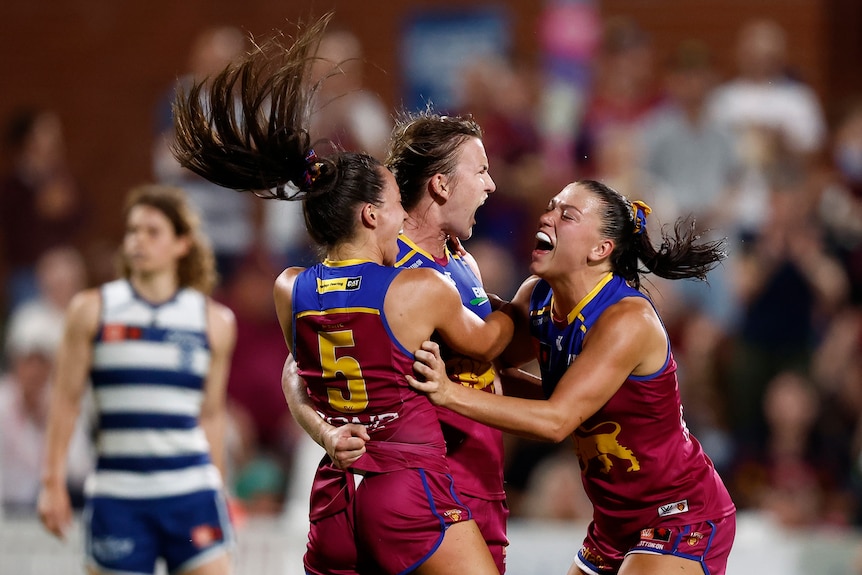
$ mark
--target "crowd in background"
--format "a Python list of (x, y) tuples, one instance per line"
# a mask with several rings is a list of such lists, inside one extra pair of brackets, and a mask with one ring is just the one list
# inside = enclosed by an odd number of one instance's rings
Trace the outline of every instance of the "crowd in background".
[[(592, 80), (565, 139), (554, 138), (552, 155), (540, 121), (541, 87), (535, 68), (496, 57), (464, 63), (457, 108), (441, 112), (472, 114), (485, 131), (484, 141), (497, 191), (478, 212), (474, 236), (464, 244), (481, 266), (487, 291), (509, 298), (526, 273), (537, 219), (547, 198), (572, 179), (595, 178), (653, 207), (650, 227), (690, 214), (701, 233), (728, 239), (728, 259), (710, 274), (708, 283), (652, 281), (647, 287), (667, 324), (677, 356), (686, 421), (715, 463), (740, 509), (761, 509), (789, 527), (862, 526), (862, 158), (862, 105), (832, 112), (837, 121), (827, 123), (827, 107), (788, 61), (786, 32), (771, 21), (749, 22), (737, 34), (735, 74), (720, 76), (708, 45), (695, 38), (682, 43), (665, 59), (657, 59), (650, 36), (629, 18), (607, 19), (594, 57)], [(3, 265), (3, 358), (0, 385), (0, 492), (5, 513), (35, 513), (51, 372), (66, 305), (74, 292), (112, 278), (112, 254), (80, 240), (88, 224), (85, 187), (65, 165), (62, 120), (50, 110), (33, 109), (6, 119), (4, 143), (15, 169), (0, 180), (0, 249)], [(216, 297), (236, 313), (238, 337), (230, 378), (229, 480), (231, 493), (247, 513), (281, 514), (296, 471), (293, 454), (300, 434), (287, 409), (279, 382), (286, 351), (272, 301), (272, 281), (284, 266), (313, 262), (296, 202), (267, 202), (210, 185), (177, 166), (169, 152), (171, 87), (166, 87), (165, 100), (155, 106), (153, 140), (152, 179), (184, 188), (200, 212), (217, 257), (221, 283)], [(393, 115), (363, 82), (361, 44), (348, 30), (333, 30), (320, 47), (322, 78), (336, 61), (345, 63), (319, 94), (313, 136), (384, 156)], [(586, 519), (592, 513), (580, 486), (580, 468), (568, 442), (554, 446), (507, 436), (506, 490), (513, 518)], [(202, 34), (189, 59), (187, 81), (204, 79), (247, 49), (245, 36), (234, 28), (217, 28)], [(71, 493), (79, 495), (93, 461), (86, 412), (73, 443), (70, 470)]]

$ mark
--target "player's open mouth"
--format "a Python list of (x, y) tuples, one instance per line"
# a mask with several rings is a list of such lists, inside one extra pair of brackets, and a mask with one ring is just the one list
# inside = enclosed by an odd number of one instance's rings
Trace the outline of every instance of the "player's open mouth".
[(543, 251), (549, 251), (553, 250), (554, 246), (550, 237), (545, 232), (539, 231), (535, 236), (537, 241), (535, 249)]

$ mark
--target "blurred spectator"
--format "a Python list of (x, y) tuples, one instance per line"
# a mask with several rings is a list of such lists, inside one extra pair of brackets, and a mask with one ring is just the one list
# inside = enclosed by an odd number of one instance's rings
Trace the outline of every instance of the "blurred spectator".
[(702, 42), (695, 40), (681, 42), (669, 59), (665, 75), (665, 87), (668, 100), (645, 120), (643, 135), (643, 158), (645, 169), (664, 185), (672, 196), (675, 204), (674, 216), (665, 216), (670, 222), (676, 217), (690, 214), (694, 216), (700, 229), (724, 229), (731, 223), (726, 212), (729, 194), (735, 185), (741, 168), (731, 133), (707, 116), (705, 104), (717, 81), (717, 77), (709, 50)]
[(809, 526), (818, 522), (822, 503), (823, 489), (819, 483), (816, 455), (812, 450), (814, 443), (814, 427), (819, 407), (817, 394), (810, 382), (800, 375), (790, 372), (782, 372), (769, 382), (764, 399), (763, 409), (768, 426), (767, 446), (763, 456), (757, 459), (767, 462), (767, 481), (758, 494), (758, 507), (774, 515), (778, 522), (789, 527)]
[(578, 134), (575, 141), (574, 160), (577, 178), (592, 177), (597, 173), (596, 152), (607, 129), (614, 128), (635, 129), (641, 120), (661, 103), (661, 95), (657, 89), (654, 71), (654, 56), (651, 38), (634, 20), (626, 17), (613, 17), (606, 19), (596, 65), (594, 87), (588, 99)]
[(234, 493), (241, 502), (246, 513), (253, 516), (274, 516), (284, 512), (285, 492), (287, 481), (285, 469), (279, 462), (268, 456), (258, 455), (240, 469), (234, 483)]
[(546, 208), (547, 186), (541, 154), (541, 141), (533, 118), (532, 105), (535, 99), (530, 90), (534, 82), (526, 73), (500, 57), (490, 55), (478, 58), (461, 69), (460, 85), (462, 113), (471, 115), (481, 127), (490, 169), (495, 175), (495, 182), (499, 182), (493, 200), (482, 207), (469, 248), (473, 251), (473, 242), (479, 239), (491, 240), (510, 254), (519, 276), (525, 274), (530, 258), (535, 230), (533, 223)]
[(818, 335), (847, 301), (848, 280), (839, 262), (827, 251), (810, 202), (798, 180), (776, 182), (775, 190), (771, 195), (769, 219), (758, 234), (744, 244), (745, 250), (736, 258), (733, 276), (743, 308), (739, 332), (736, 337), (727, 387), (730, 420), (739, 451), (761, 450), (767, 430), (762, 408), (766, 384), (785, 369), (808, 374)]
[[(718, 78), (707, 45), (697, 40), (685, 40), (678, 45), (667, 62), (664, 78), (667, 101), (645, 120), (643, 131), (643, 167), (665, 190), (666, 206), (671, 217), (691, 216), (698, 229), (716, 239), (726, 236), (734, 237), (735, 216), (729, 212), (736, 203), (733, 198), (741, 168), (731, 134), (707, 117), (705, 104)], [(721, 385), (726, 379), (727, 349), (738, 325), (739, 305), (730, 283), (731, 263), (726, 261), (709, 272), (707, 282), (688, 280), (677, 282), (658, 281), (662, 295), (662, 312), (674, 342), (675, 356), (682, 376), (680, 392), (686, 409), (686, 420), (719, 471), (724, 473), (732, 463), (733, 449), (725, 415), (727, 406)]]
[(156, 182), (181, 188), (185, 190), (190, 201), (200, 215), (204, 233), (210, 240), (215, 254), (217, 270), (223, 283), (229, 282), (241, 260), (259, 239), (259, 203), (253, 197), (214, 185), (180, 166), (171, 153), (170, 146), (174, 131), (171, 106), (176, 91), (189, 89), (193, 82), (201, 82), (213, 76), (233, 60), (243, 55), (245, 48), (245, 37), (239, 29), (228, 26), (206, 28), (194, 39), (188, 61), (189, 72), (181, 77), (162, 97), (156, 110), (156, 135), (153, 147), (152, 170)]
[(83, 228), (85, 211), (84, 201), (80, 186), (67, 167), (61, 119), (53, 110), (35, 108), (17, 111), (6, 124), (5, 143), (13, 163), (12, 171), (0, 181), (0, 248), (2, 255), (0, 262), (0, 273), (6, 272), (1, 298), (5, 298), (4, 312), (37, 293), (35, 270), (36, 261), (47, 249), (61, 245), (75, 245)]
[(831, 511), (845, 521), (849, 517), (857, 526), (862, 525), (862, 309), (857, 305), (845, 307), (837, 314), (826, 330), (815, 354), (812, 371), (812, 379), (816, 382), (822, 398), (823, 409), (818, 428), (824, 437), (819, 449), (826, 454), (841, 481), (836, 487), (840, 490), (833, 494)]
[(78, 250), (70, 246), (60, 246), (48, 250), (40, 256), (36, 264), (36, 283), (37, 291), (35, 296), (15, 307), (9, 315), (8, 328), (10, 332), (14, 332), (19, 324), (38, 322), (53, 326), (53, 331), (58, 338), (63, 332), (65, 310), (73, 295), (87, 286), (87, 269), (83, 258)]
[[(62, 333), (57, 331), (56, 323), (47, 316), (35, 316), (26, 320), (10, 323), (5, 346), (9, 367), (0, 380), (0, 491), (5, 514), (26, 514), (35, 516), (38, 493), (40, 488), (45, 450), (45, 439), (52, 372), (56, 352)], [(78, 422), (71, 440), (67, 464), (68, 472), (67, 481), (73, 506), (79, 509), (83, 501), (83, 483), (94, 463), (92, 444), (87, 435), (87, 419), (82, 416)]]
[(708, 113), (713, 120), (733, 132), (737, 153), (743, 161), (744, 171), (736, 204), (731, 210), (745, 233), (756, 233), (767, 217), (771, 195), (768, 171), (785, 169), (780, 162), (787, 161), (801, 165), (806, 171), (825, 143), (826, 127), (819, 99), (810, 87), (795, 77), (788, 67), (786, 32), (775, 21), (756, 19), (746, 23), (738, 35), (736, 47), (737, 76), (717, 87), (708, 104)]
[(311, 74), (311, 83), (318, 83), (310, 126), (312, 142), (329, 139), (347, 151), (364, 151), (377, 158), (384, 158), (393, 121), (379, 96), (364, 86), (363, 69), (365, 64), (361, 44), (357, 36), (348, 30), (331, 27), (320, 41)]
[[(234, 423), (244, 437), (242, 452), (233, 454), (235, 467), (233, 481), (236, 495), (254, 512), (255, 508), (267, 509), (271, 506), (283, 503), (286, 479), (293, 462), (293, 452), (298, 428), (290, 415), (281, 387), (281, 373), (287, 354), (280, 325), (276, 316), (272, 294), (272, 285), (279, 272), (263, 254), (251, 254), (242, 263), (225, 292), (224, 302), (234, 311), (237, 327), (237, 340), (230, 372), (227, 391)], [(277, 469), (282, 478), (275, 487), (273, 469)], [(258, 500), (258, 495), (268, 498), (266, 502)]]
[(785, 30), (774, 21), (757, 19), (747, 22), (740, 31), (736, 46), (738, 76), (720, 86), (716, 91), (710, 105), (710, 112), (716, 121), (734, 130), (742, 146), (750, 145), (768, 132), (773, 132), (783, 139), (791, 152), (809, 157), (817, 153), (825, 143), (826, 127), (819, 99), (812, 89), (797, 78), (788, 67), (787, 54), (787, 39)]
[(835, 131), (831, 147), (831, 164), (823, 184), (819, 208), (820, 216), (825, 226), (832, 246), (837, 252), (848, 272), (851, 282), (851, 296), (854, 302), (862, 304), (862, 102), (855, 104), (840, 120)]
[(293, 423), (281, 389), (281, 372), (287, 355), (280, 326), (277, 319), (272, 294), (272, 286), (280, 270), (274, 268), (264, 256), (250, 255), (242, 263), (236, 276), (227, 289), (224, 300), (234, 312), (236, 318), (238, 339), (229, 377), (228, 396), (247, 410), (252, 416), (259, 445), (274, 452), (283, 453), (287, 452), (292, 439), (287, 435)]
[[(330, 27), (321, 40), (311, 74), (311, 81), (316, 87), (310, 130), (313, 145), (326, 148), (330, 143), (349, 151), (364, 151), (380, 159), (384, 158), (390, 132), (393, 122), (381, 98), (364, 86), (364, 65), (362, 46), (357, 36), (346, 28)], [(305, 233), (305, 224), (299, 202), (263, 202), (263, 243), (280, 268), (292, 265), (313, 265), (318, 259)]]
[(830, 445), (835, 438), (823, 434), (821, 419), (833, 417), (822, 401), (820, 392), (807, 377), (797, 372), (787, 370), (779, 373), (768, 383), (764, 397), (763, 408), (767, 429), (762, 449), (739, 458), (731, 480), (740, 505), (766, 512), (778, 523), (787, 528), (805, 528), (828, 524), (845, 527), (852, 520), (855, 506), (849, 495), (847, 477), (847, 453), (840, 454), (843, 462), (836, 459)]

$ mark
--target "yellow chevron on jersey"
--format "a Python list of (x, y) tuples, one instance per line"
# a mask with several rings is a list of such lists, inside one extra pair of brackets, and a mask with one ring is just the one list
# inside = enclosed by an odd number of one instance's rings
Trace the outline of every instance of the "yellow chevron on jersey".
[(323, 316), (341, 313), (364, 313), (376, 315), (380, 315), (380, 310), (375, 308), (361, 307), (346, 307), (342, 308), (332, 308), (324, 310), (308, 310), (297, 313), (295, 317), (300, 318), (308, 316)]

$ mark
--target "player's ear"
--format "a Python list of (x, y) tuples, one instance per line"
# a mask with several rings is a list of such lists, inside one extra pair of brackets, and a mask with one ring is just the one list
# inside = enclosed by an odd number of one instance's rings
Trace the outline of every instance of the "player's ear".
[(602, 240), (591, 249), (590, 258), (591, 260), (596, 261), (608, 258), (612, 252), (615, 246), (614, 240), (606, 238)]
[(378, 225), (378, 217), (376, 213), (376, 206), (371, 203), (366, 203), (362, 208), (360, 214), (363, 225), (371, 229), (375, 229)]
[(443, 174), (437, 173), (429, 179), (428, 186), (429, 186), (429, 190), (434, 198), (443, 203), (448, 200), (451, 192), (451, 189), (449, 185), (449, 178)]

